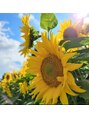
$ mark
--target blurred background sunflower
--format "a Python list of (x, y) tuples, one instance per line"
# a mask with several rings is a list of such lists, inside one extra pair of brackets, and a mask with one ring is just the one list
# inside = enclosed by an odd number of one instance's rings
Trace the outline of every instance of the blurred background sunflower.
[(82, 31), (83, 24), (83, 20), (82, 20), (78, 23), (72, 23), (72, 20), (67, 20), (69, 21), (64, 20), (63, 24), (61, 21), (60, 26), (60, 30), (58, 32), (58, 38), (61, 40), (66, 40), (64, 39), (70, 40), (68, 39), (81, 37), (87, 36), (83, 34)]

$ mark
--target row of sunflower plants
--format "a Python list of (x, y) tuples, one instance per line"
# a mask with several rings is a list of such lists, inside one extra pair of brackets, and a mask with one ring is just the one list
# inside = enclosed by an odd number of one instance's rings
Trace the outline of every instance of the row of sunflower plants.
[(23, 41), (25, 42), (20, 45), (22, 49), (19, 51), (26, 59), (26, 60), (22, 67), (19, 71), (13, 71), (12, 73), (6, 72), (3, 76), (0, 82), (0, 104), (12, 104), (16, 105), (21, 104), (21, 105), (36, 104), (59, 104), (57, 105), (66, 104), (74, 105), (85, 104), (89, 104), (89, 31), (88, 29), (89, 25), (84, 23), (82, 18), (79, 22), (73, 23), (71, 19), (67, 21), (68, 20), (64, 20), (64, 23), (60, 22), (60, 26), (58, 31), (56, 35), (52, 32), (54, 28), (58, 25), (58, 21), (55, 14), (51, 13), (42, 13), (40, 16), (40, 27), (45, 30), (41, 33), (35, 29), (36, 28), (29, 23), (30, 19), (30, 15), (28, 14), (24, 16), (23, 16), (21, 20), (23, 25), (20, 29), (23, 35), (21, 37), (25, 40)]
[(20, 69), (22, 70), (16, 71), (11, 72), (13, 73), (7, 72), (3, 75), (3, 77), (0, 82), (0, 104), (4, 104), (8, 105), (9, 103), (9, 105), (14, 104), (14, 105), (27, 104), (34, 104), (32, 100), (30, 94), (29, 96), (30, 91), (29, 88), (29, 84), (30, 80), (34, 77), (33, 76), (26, 73), (26, 63), (24, 63), (23, 67)]

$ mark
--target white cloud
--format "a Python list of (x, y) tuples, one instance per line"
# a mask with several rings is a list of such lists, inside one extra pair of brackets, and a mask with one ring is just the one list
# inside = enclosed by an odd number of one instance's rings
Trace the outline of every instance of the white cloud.
[(37, 20), (33, 14), (27, 13), (19, 13), (18, 16), (20, 19), (25, 15), (28, 14), (30, 15), (30, 21), (31, 21), (36, 25), (38, 26), (39, 25), (39, 21)]
[(30, 20), (35, 20), (35, 19), (34, 15), (30, 14)]
[(20, 19), (27, 14), (31, 15), (30, 16), (30, 20), (34, 20), (35, 19), (34, 15), (33, 15), (29, 13), (18, 13), (18, 16)]
[(18, 53), (20, 46), (19, 48), (20, 42), (12, 38), (10, 38), (9, 34), (11, 30), (9, 27), (7, 28), (4, 26), (9, 22), (0, 21), (0, 78), (5, 72), (10, 71), (10, 72), (14, 70), (20, 69), (21, 66), (24, 60), (25, 60), (24, 57), (20, 56), (20, 53)]
[(34, 15), (30, 14), (30, 20), (32, 20), (33, 21), (35, 25), (39, 25), (40, 23), (41, 22), (37, 20)]
[(20, 18), (22, 18), (24, 15), (24, 13), (19, 13), (18, 16)]

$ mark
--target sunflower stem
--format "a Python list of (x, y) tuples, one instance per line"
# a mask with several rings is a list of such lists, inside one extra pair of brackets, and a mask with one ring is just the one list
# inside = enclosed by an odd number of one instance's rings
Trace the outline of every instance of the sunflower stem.
[(50, 34), (50, 30), (48, 28), (48, 39), (51, 39), (49, 38)]

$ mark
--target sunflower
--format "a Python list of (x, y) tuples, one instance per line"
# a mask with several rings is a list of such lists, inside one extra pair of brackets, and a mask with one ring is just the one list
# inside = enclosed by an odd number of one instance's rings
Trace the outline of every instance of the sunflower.
[(18, 74), (16, 72), (12, 72), (14, 73), (12, 74), (14, 79), (18, 79)]
[(20, 78), (19, 73), (19, 71), (13, 71), (12, 75), (13, 81), (14, 82), (15, 82)]
[(25, 15), (27, 16), (23, 16), (22, 19), (23, 26), (21, 27), (21, 31), (23, 34), (21, 37), (26, 41), (19, 46), (25, 47), (18, 52), (20, 52), (22, 53), (20, 54), (25, 56), (29, 53), (30, 41), (30, 30), (29, 19), (29, 15)]
[(28, 86), (26, 81), (22, 82), (24, 83), (19, 83), (20, 91), (21, 93), (25, 95), (28, 91)]
[(8, 95), (10, 97), (12, 97), (12, 94), (10, 89), (9, 84), (12, 80), (11, 75), (10, 73), (6, 73), (6, 75), (5, 75), (3, 80), (1, 81), (1, 85), (2, 91)]
[(24, 77), (27, 73), (27, 62), (24, 62), (22, 67), (19, 72), (20, 76), (22, 77), (23, 76)]
[(84, 93), (85, 91), (85, 90), (80, 88), (80, 87), (76, 85), (75, 80), (71, 72), (81, 67), (83, 65), (81, 64), (68, 63), (68, 60), (76, 54), (76, 53), (66, 53), (61, 49), (63, 48), (58, 46), (58, 41), (57, 37), (52, 34), (50, 34), (50, 40), (48, 40), (46, 31), (43, 33), (42, 34), (42, 42), (38, 42), (35, 47), (36, 48), (36, 52), (35, 50), (31, 50), (31, 53), (35, 55), (33, 56), (29, 56), (28, 61), (28, 72), (36, 76), (32, 81), (30, 85), (30, 90), (32, 90), (31, 94), (33, 99), (34, 97), (36, 101), (41, 100), (41, 103), (50, 104), (56, 104), (58, 101), (59, 96), (62, 104), (68, 104), (68, 101), (67, 94), (74, 96), (79, 95), (74, 92), (80, 93)]
[(58, 33), (58, 38), (61, 40), (66, 39), (70, 40), (68, 39), (73, 38), (83, 37), (86, 35), (82, 34), (81, 30), (82, 32), (82, 23), (81, 25), (79, 24), (74, 23), (74, 25), (71, 20), (66, 21), (66, 19), (63, 24), (61, 21), (60, 25), (60, 29)]
[(7, 86), (6, 91), (7, 95), (10, 97), (12, 97), (12, 93), (9, 87), (10, 86)]
[[(87, 37), (87, 35), (82, 32), (83, 28), (82, 30), (83, 24), (83, 20), (82, 20), (78, 23), (72, 23), (72, 21), (70, 20), (66, 21), (66, 19), (63, 24), (61, 21), (60, 25), (60, 29), (57, 35), (58, 39), (61, 40), (71, 40), (73, 37), (76, 41), (76, 38), (83, 37)], [(76, 48), (71, 48), (66, 51), (69, 52), (73, 52), (78, 50), (80, 48), (76, 47), (78, 48), (74, 47)]]
[(4, 76), (4, 80), (6, 80), (6, 82), (10, 83), (12, 81), (12, 77), (11, 73), (7, 72)]

